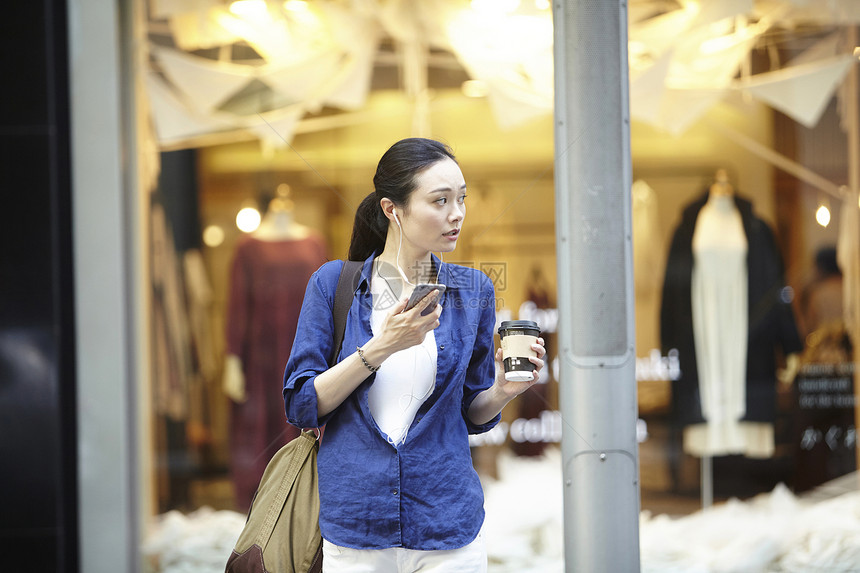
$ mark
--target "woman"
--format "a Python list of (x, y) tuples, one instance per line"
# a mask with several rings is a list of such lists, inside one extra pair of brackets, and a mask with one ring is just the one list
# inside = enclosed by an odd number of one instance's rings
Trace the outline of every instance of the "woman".
[[(332, 345), (334, 293), (343, 262), (334, 260), (322, 266), (309, 281), (284, 382), (285, 407), (289, 422), (300, 427), (327, 426), (318, 457), (321, 531), (324, 539), (324, 571), (486, 571), (486, 553), (479, 535), (484, 518), (482, 488), (471, 462), (468, 434), (487, 431), (499, 422), (502, 407), (536, 382), (543, 364), (543, 339), (534, 345), (536, 370), (532, 382), (507, 382), (501, 367), (501, 350), (494, 353), (495, 297), (489, 277), (474, 269), (442, 263), (433, 253), (454, 250), (465, 215), (466, 181), (450, 149), (437, 141), (415, 138), (397, 142), (381, 157), (374, 180), (375, 189), (358, 207), (348, 259), (364, 261), (336, 366), (327, 367)], [(417, 283), (443, 283), (447, 288), (443, 294), (436, 289), (407, 311), (407, 299)]]

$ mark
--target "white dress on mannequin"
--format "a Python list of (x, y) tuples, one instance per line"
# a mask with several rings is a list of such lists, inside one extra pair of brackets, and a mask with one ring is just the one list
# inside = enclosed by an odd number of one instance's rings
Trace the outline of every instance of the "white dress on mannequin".
[(691, 288), (693, 326), (702, 410), (706, 423), (688, 426), (684, 431), (684, 451), (698, 457), (739, 454), (755, 457), (770, 457), (774, 452), (773, 425), (740, 421), (746, 410), (745, 394), (748, 327), (748, 281), (747, 258), (748, 244), (740, 215), (731, 196), (712, 193), (697, 218), (692, 245), (694, 260)]

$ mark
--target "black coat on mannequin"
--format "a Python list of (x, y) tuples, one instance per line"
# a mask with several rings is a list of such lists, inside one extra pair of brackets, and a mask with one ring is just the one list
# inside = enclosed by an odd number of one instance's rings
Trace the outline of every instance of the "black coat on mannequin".
[[(785, 355), (801, 351), (803, 347), (791, 306), (791, 293), (785, 288), (783, 262), (773, 233), (767, 223), (753, 214), (752, 203), (734, 194), (733, 198), (741, 217), (748, 244), (748, 339), (746, 369), (746, 411), (742, 421), (773, 423), (776, 415), (776, 351), (779, 347)], [(693, 327), (691, 284), (694, 261), (692, 242), (698, 215), (710, 196), (707, 192), (685, 208), (681, 221), (673, 236), (668, 258), (662, 293), (661, 318), (661, 343), (664, 354), (673, 348), (679, 351), (681, 377), (672, 382), (672, 413), (675, 422), (682, 426), (706, 422), (702, 415)]]

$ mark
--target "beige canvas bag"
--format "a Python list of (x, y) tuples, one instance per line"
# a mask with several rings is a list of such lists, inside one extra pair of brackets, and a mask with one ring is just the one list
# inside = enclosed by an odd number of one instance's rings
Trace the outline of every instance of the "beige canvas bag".
[(252, 504), (246, 524), (227, 563), (226, 573), (293, 573), (320, 572), (322, 563), (322, 539), (318, 523), (319, 505), (317, 463), (318, 435), (311, 431), (304, 431), (301, 435), (282, 447), (273, 457), (267, 466)]

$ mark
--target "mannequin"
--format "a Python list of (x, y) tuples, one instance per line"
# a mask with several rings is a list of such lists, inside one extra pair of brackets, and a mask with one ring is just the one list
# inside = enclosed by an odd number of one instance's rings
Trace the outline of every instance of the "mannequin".
[[(661, 341), (664, 353), (676, 348), (679, 353), (681, 377), (672, 384), (672, 413), (676, 431), (683, 430), (685, 451), (704, 459), (717, 455), (740, 454), (751, 457), (770, 457), (773, 453), (773, 424), (776, 417), (777, 349), (787, 356), (800, 352), (803, 348), (785, 286), (781, 256), (769, 226), (754, 214), (749, 201), (737, 195), (724, 169), (720, 169), (704, 194), (685, 208), (681, 222), (674, 233), (666, 267), (661, 306)], [(788, 363), (798, 363), (794, 356)]]
[(326, 259), (326, 248), (322, 238), (294, 220), (293, 205), (289, 197), (289, 186), (283, 184), (270, 202), (261, 224), (255, 232), (242, 238), (237, 245), (232, 264), (226, 326), (227, 346), (223, 377), (223, 391), (232, 400), (230, 436), (231, 462), (237, 509), (247, 510), (266, 464), (277, 449), (301, 432), (286, 422), (281, 395), (283, 369), (291, 350), (302, 299), (310, 276)]
[[(293, 212), (293, 201), (289, 198), (290, 188), (289, 184), (282, 183), (277, 187), (276, 195), (269, 203), (259, 227), (252, 233), (253, 237), (262, 241), (275, 241), (298, 240), (309, 237), (311, 233), (309, 228), (294, 221)], [(235, 402), (243, 402), (247, 399), (241, 358), (233, 354), (227, 354), (224, 367), (223, 388), (225, 394)]]
[(279, 241), (284, 240), (295, 240), (307, 238), (310, 234), (309, 228), (294, 221), (293, 213), (294, 205), (289, 197), (291, 188), (288, 184), (283, 183), (278, 186), (275, 197), (270, 201), (265, 214), (258, 229), (252, 235), (261, 240)]
[(684, 450), (699, 457), (740, 453), (753, 457), (771, 457), (774, 449), (773, 424), (740, 421), (745, 412), (745, 364), (747, 351), (748, 309), (747, 285), (748, 281), (746, 264), (748, 245), (740, 213), (733, 200), (734, 190), (724, 169), (718, 169), (707, 200), (698, 215), (692, 243), (694, 262), (691, 286), (692, 292), (692, 314), (702, 410), (706, 422), (688, 426), (684, 431)]

